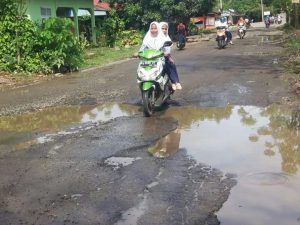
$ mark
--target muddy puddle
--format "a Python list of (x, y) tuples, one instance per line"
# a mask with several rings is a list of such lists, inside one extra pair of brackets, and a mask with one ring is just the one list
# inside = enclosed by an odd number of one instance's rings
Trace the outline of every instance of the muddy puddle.
[(163, 138), (149, 148), (149, 152), (158, 158), (171, 157), (178, 151), (187, 151), (187, 154), (199, 162), (221, 170), (225, 173), (231, 173), (236, 174), (238, 183), (232, 190), (228, 200), (217, 214), (222, 225), (236, 225), (245, 224), (249, 225), (266, 224), (300, 224), (300, 197), (299, 193), (300, 185), (300, 174), (299, 170), (300, 158), (300, 113), (278, 105), (273, 105), (266, 108), (261, 108), (249, 106), (230, 106), (223, 108), (198, 108), (194, 107), (180, 108), (171, 108), (166, 111), (163, 116), (172, 116), (178, 120), (179, 126), (176, 130)]
[[(88, 124), (99, 122), (104, 122), (122, 116), (129, 116), (138, 113), (139, 107), (130, 105), (112, 103), (98, 106), (84, 105), (86, 106), (75, 106), (52, 108), (37, 112), (14, 116), (6, 116), (0, 117), (0, 146), (2, 145), (9, 146), (14, 149), (24, 149), (35, 143), (42, 143), (51, 140), (52, 137), (58, 135), (65, 135), (75, 133), (85, 129), (92, 128)], [(41, 133), (47, 133), (43, 136), (36, 136)]]
[(260, 42), (263, 43), (269, 43), (280, 42), (282, 38), (282, 35), (260, 35), (260, 39), (261, 37)]

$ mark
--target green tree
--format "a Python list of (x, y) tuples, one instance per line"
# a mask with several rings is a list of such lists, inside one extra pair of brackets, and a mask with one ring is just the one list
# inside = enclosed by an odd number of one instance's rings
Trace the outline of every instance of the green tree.
[(164, 20), (170, 22), (176, 22), (180, 20), (188, 21), (190, 17), (198, 15), (206, 14), (212, 10), (215, 0), (151, 0), (153, 1), (145, 0), (120, 0), (116, 2), (115, 0), (109, 0), (112, 7), (116, 7), (120, 18), (124, 18), (125, 23), (127, 28), (129, 27), (142, 28), (146, 28), (150, 22), (155, 20), (158, 21)]
[(261, 10), (260, 0), (254, 0), (256, 1), (250, 0), (228, 0), (230, 1), (226, 1), (224, 5), (224, 9), (233, 9), (238, 12), (242, 14), (250, 14), (248, 13), (258, 10), (256, 9)]

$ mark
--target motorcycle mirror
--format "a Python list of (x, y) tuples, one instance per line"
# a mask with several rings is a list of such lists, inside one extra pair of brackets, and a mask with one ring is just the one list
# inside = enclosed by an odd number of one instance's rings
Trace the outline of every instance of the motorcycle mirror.
[(163, 46), (164, 47), (168, 47), (172, 45), (173, 44), (172, 41), (166, 41)]

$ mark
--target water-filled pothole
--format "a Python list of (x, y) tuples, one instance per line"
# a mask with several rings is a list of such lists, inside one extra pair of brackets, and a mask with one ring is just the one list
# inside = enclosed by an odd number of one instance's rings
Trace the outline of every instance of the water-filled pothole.
[[(4, 116), (0, 117), (0, 145), (13, 145), (13, 147), (20, 146), (17, 148), (24, 148), (32, 143), (32, 139), (40, 132), (50, 133), (51, 138), (54, 133), (63, 135), (64, 134), (75, 133), (83, 129), (87, 129), (89, 127), (87, 126), (83, 128), (80, 124), (94, 123), (99, 121), (104, 122), (122, 116), (130, 116), (138, 113), (140, 107), (132, 105), (111, 103), (96, 106), (94, 105), (73, 106), (49, 108), (44, 110), (26, 114), (13, 116)], [(49, 140), (49, 134), (45, 137), (41, 137), (37, 140)], [(67, 127), (70, 127), (75, 126), (67, 131), (63, 130)]]
[(300, 187), (300, 175), (299, 171), (300, 159), (300, 119), (298, 111), (291, 110), (287, 107), (275, 105), (264, 108), (249, 106), (229, 106), (222, 108), (175, 107), (167, 110), (163, 116), (171, 116), (177, 119), (179, 125), (176, 131), (176, 136), (172, 133), (163, 138), (148, 149), (156, 157), (170, 157), (178, 151), (185, 151), (194, 159), (211, 167), (220, 169), (225, 173), (232, 173), (237, 175), (237, 185), (232, 189), (229, 198), (217, 215), (222, 225), (237, 225), (246, 223), (251, 225), (258, 224), (299, 224), (297, 220), (299, 216), (300, 201), (298, 191)]

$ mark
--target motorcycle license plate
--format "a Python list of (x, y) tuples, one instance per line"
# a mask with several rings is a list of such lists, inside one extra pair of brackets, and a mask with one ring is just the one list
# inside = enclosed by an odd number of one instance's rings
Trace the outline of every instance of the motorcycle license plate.
[(144, 67), (150, 66), (153, 67), (157, 65), (157, 62), (149, 61), (145, 61), (141, 63), (141, 66)]
[(222, 36), (225, 35), (225, 31), (223, 30), (218, 30), (217, 33), (218, 36)]

